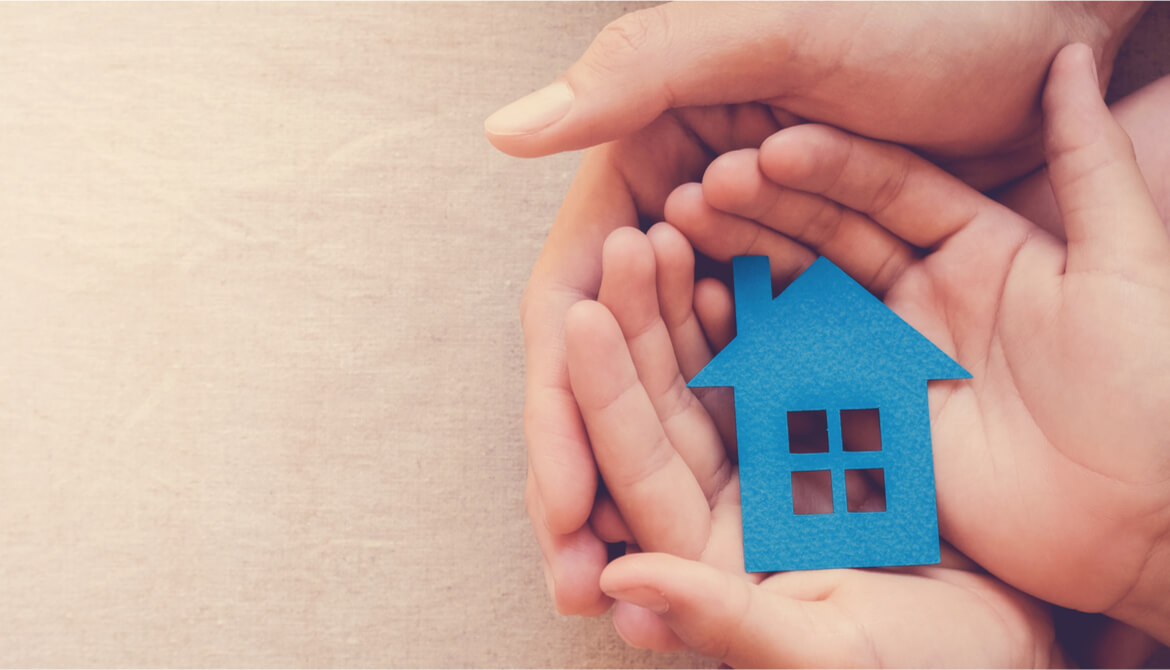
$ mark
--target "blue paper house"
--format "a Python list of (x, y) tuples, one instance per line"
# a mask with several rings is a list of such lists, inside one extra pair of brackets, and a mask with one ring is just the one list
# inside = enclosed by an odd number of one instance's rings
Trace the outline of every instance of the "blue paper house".
[[(926, 380), (970, 378), (970, 374), (827, 259), (819, 258), (774, 300), (767, 257), (737, 257), (733, 263), (737, 336), (688, 384), (692, 387), (732, 387), (734, 391), (746, 569), (750, 572), (846, 567), (933, 564), (940, 560)], [(847, 480), (852, 488), (864, 482), (884, 482), (885, 511), (850, 503)], [(869, 438), (860, 451), (842, 441), (856, 423), (870, 423)], [(810, 491), (821, 491), (819, 505), (801, 507), (800, 493)]]

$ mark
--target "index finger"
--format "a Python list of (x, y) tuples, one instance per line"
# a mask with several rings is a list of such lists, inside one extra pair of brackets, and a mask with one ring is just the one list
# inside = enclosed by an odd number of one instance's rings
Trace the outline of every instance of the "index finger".
[(600, 468), (609, 489), (640, 547), (665, 552), (696, 559), (706, 546), (710, 528), (710, 510), (707, 496), (664, 430), (651, 399), (641, 381), (620, 326), (609, 310), (600, 303), (585, 301), (573, 306), (566, 323), (569, 369), (573, 389), (583, 412)]

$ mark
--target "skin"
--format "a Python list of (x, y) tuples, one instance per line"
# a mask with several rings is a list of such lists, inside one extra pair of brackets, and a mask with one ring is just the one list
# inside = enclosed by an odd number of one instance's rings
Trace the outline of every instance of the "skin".
[[(1170, 402), (1170, 359), (1163, 344), (1170, 338), (1170, 236), (1137, 166), (1128, 137), (1101, 101), (1089, 49), (1073, 44), (1052, 65), (1043, 100), (1049, 178), (1066, 240), (1062, 240), (905, 150), (814, 124), (780, 131), (755, 152), (736, 152), (712, 164), (701, 186), (677, 190), (665, 209), (696, 247), (718, 258), (760, 252), (797, 273), (815, 251), (828, 256), (974, 374), (971, 381), (931, 383), (929, 392), (941, 529), (948, 542), (992, 574), (986, 575), (954, 553), (939, 567), (891, 571), (824, 571), (776, 575), (756, 584), (739, 569), (735, 469), (694, 467), (727, 454), (706, 408), (664, 382), (662, 350), (681, 362), (682, 334), (658, 339), (656, 359), (635, 339), (663, 329), (644, 325), (656, 311), (663, 323), (685, 322), (660, 297), (658, 310), (630, 290), (603, 292), (598, 302), (574, 306), (565, 327), (569, 372), (606, 486), (626, 523), (607, 532), (628, 533), (646, 552), (619, 558), (600, 575), (604, 591), (629, 605), (614, 616), (624, 638), (661, 649), (679, 641), (735, 665), (962, 664), (1063, 664), (1045, 609), (1020, 591), (1063, 606), (1106, 613), (1166, 642), (1170, 637), (1165, 585), (1170, 574), (1170, 458), (1165, 448)], [(712, 429), (671, 432), (667, 425), (685, 416), (707, 416)], [(671, 275), (672, 253), (660, 251), (651, 234), (655, 273)], [(646, 281), (610, 262), (616, 281), (648, 291)], [(607, 259), (633, 243), (619, 237), (606, 248)], [(726, 304), (721, 325), (712, 319), (711, 333), (726, 332)]]
[[(628, 524), (597, 529), (607, 540), (618, 536), (648, 551), (619, 558), (602, 573), (601, 587), (618, 601), (613, 622), (623, 638), (635, 646), (666, 650), (687, 647), (734, 666), (805, 667), (1017, 666), (1044, 667), (1064, 665), (1067, 661), (1056, 644), (1048, 606), (1001, 583), (947, 546), (940, 566), (754, 574), (744, 573), (737, 469), (724, 448), (712, 416), (684, 385), (683, 369), (710, 359), (712, 350), (692, 308), (693, 256), (689, 245), (679, 232), (663, 222), (644, 235), (634, 230), (616, 230), (606, 242), (600, 301), (582, 301), (571, 309), (565, 327), (570, 376), (605, 480)], [(730, 304), (724, 304), (704, 324), (711, 333), (726, 332), (731, 320)], [(715, 412), (730, 411), (724, 403)]]
[(563, 613), (599, 614), (611, 604), (596, 584), (606, 560), (606, 548), (588, 522), (598, 497), (596, 466), (568, 380), (564, 351), (564, 317), (575, 302), (596, 297), (601, 283), (601, 244), (613, 229), (661, 219), (668, 194), (680, 184), (698, 179), (717, 154), (757, 145), (782, 127), (806, 120), (824, 122), (873, 137), (909, 144), (981, 188), (991, 187), (1034, 168), (1039, 162), (1039, 112), (1035, 104), (1049, 62), (1061, 46), (1076, 39), (1092, 44), (1099, 69), (1108, 74), (1118, 46), (1142, 11), (1142, 5), (1085, 4), (813, 5), (786, 3), (775, 5), (667, 5), (629, 14), (604, 29), (581, 59), (558, 80), (557, 89), (493, 116), (484, 124), (490, 142), (508, 154), (534, 156), (591, 146), (557, 217), (522, 300), (527, 380), (525, 423), (530, 465), (526, 499), (555, 603)]

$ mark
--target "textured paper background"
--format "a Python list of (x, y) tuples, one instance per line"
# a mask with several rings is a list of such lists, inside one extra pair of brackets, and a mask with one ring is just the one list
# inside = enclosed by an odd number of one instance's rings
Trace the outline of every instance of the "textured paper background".
[[(601, 27), (632, 4), (482, 5), (0, 5), (0, 470), (0, 665), (325, 666), (635, 666), (696, 664), (694, 657), (629, 651), (606, 621), (557, 617), (550, 608), (523, 506), (522, 347), (516, 308), (525, 279), (578, 160), (575, 154), (525, 162), (495, 153), (482, 137), (481, 120), (498, 106), (543, 84), (573, 60)], [(1129, 48), (1117, 80), (1130, 89), (1166, 70), (1167, 9), (1156, 7)]]

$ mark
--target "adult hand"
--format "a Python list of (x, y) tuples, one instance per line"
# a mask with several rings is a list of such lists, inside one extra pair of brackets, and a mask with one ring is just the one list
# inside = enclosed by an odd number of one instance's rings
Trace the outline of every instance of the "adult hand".
[(588, 147), (634, 135), (670, 109), (760, 102), (786, 124), (795, 118), (829, 124), (864, 136), (910, 146), (982, 189), (1032, 170), (1041, 162), (1038, 98), (1050, 62), (1060, 47), (1075, 40), (1092, 45), (1102, 86), (1107, 84), (1117, 49), (1145, 6), (1139, 3), (1036, 3), (1008, 6), (977, 4), (875, 5), (826, 5), (808, 3), (709, 5), (683, 3), (658, 6), (624, 15), (601, 32), (583, 56), (558, 81), (500, 110), (484, 123), (488, 138), (500, 150), (518, 156), (534, 156)]
[(530, 279), (521, 309), (525, 333), (527, 377), (525, 431), (529, 449), (528, 505), (557, 607), (565, 613), (596, 614), (609, 605), (596, 585), (607, 550), (587, 524), (597, 491), (595, 465), (568, 382), (563, 351), (563, 321), (572, 303), (598, 294), (601, 243), (612, 229), (660, 219), (666, 197), (677, 184), (697, 179), (715, 155), (758, 144), (777, 129), (806, 117), (882, 138), (907, 142), (931, 153), (981, 187), (996, 183), (1035, 165), (1036, 96), (1048, 63), (1059, 46), (1074, 38), (1094, 44), (1101, 72), (1108, 72), (1119, 43), (1140, 14), (1141, 5), (1030, 5), (670, 5), (633, 13), (610, 25), (559, 82), (500, 111), (484, 124), (490, 141), (508, 153), (529, 157), (615, 140), (587, 152)]
[[(1064, 657), (1054, 642), (1050, 608), (990, 577), (946, 546), (943, 565), (869, 570), (832, 570), (761, 574), (744, 573), (738, 475), (712, 419), (685, 385), (686, 368), (710, 359), (708, 340), (691, 310), (691, 250), (678, 232), (661, 223), (645, 237), (635, 231), (613, 233), (605, 244), (603, 278), (598, 302), (582, 301), (573, 307), (567, 319), (566, 342), (570, 376), (606, 483), (627, 524), (597, 528), (604, 536), (623, 539), (655, 553), (636, 553), (616, 560), (600, 575), (604, 590), (619, 600), (613, 620), (621, 636), (633, 645), (665, 650), (686, 646), (735, 666), (768, 667), (940, 667), (947, 664), (987, 667), (1045, 667), (1063, 665)], [(730, 324), (730, 297), (723, 295), (724, 305), (705, 323), (719, 345)], [(832, 501), (827, 489), (804, 492)]]
[(1043, 99), (1049, 175), (1067, 244), (905, 150), (812, 124), (779, 132), (755, 152), (739, 151), (714, 162), (701, 184), (678, 189), (667, 207), (668, 215), (701, 250), (718, 257), (738, 255), (745, 239), (796, 273), (812, 253), (792, 239), (830, 258), (885, 300), (887, 304), (973, 373), (970, 383), (931, 386), (930, 397), (941, 532), (954, 546), (1007, 583), (1050, 602), (1085, 611), (1104, 612), (1168, 642), (1170, 624), (1164, 589), (1170, 564), (1170, 466), (1164, 438), (1170, 430), (1170, 351), (1170, 237), (1139, 171), (1129, 140), (1100, 98), (1089, 49), (1077, 44), (1062, 51), (1053, 64)]

